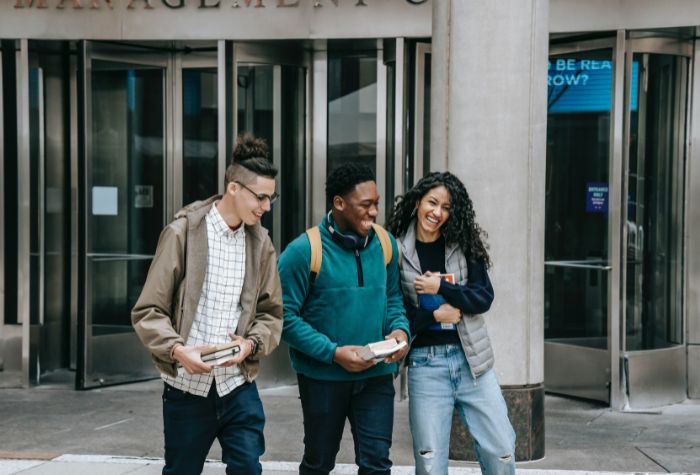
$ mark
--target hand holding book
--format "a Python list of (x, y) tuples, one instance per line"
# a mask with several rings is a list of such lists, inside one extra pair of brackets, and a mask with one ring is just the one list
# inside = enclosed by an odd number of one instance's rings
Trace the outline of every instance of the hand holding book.
[(430, 330), (438, 331), (445, 330), (455, 330), (455, 325), (461, 316), (459, 310), (446, 303), (445, 299), (438, 293), (440, 286), (440, 281), (444, 280), (452, 284), (456, 283), (454, 274), (442, 274), (430, 272), (426, 272), (425, 274), (416, 278), (416, 287), (420, 307), (433, 313), (437, 323), (430, 326)]
[(422, 295), (427, 294), (438, 294), (441, 280), (445, 279), (446, 281), (450, 275), (453, 283), (454, 279), (454, 274), (443, 274), (428, 271), (416, 278), (414, 283), (417, 293)]
[(227, 363), (235, 359), (237, 355), (241, 352), (241, 346), (239, 340), (235, 340), (223, 344), (211, 346), (211, 347), (201, 353), (201, 358), (203, 362), (212, 366), (221, 366), (225, 363)]
[(370, 343), (360, 348), (357, 352), (359, 357), (366, 361), (374, 359), (377, 360), (381, 360), (388, 356), (397, 352), (408, 345), (405, 341), (398, 341), (392, 338), (386, 340)]

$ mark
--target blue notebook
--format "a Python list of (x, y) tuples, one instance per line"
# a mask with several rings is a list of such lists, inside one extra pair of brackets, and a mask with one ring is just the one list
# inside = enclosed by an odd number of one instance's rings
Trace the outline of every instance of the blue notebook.
[[(445, 299), (439, 294), (418, 294), (419, 305), (421, 308), (431, 312), (431, 313), (445, 303)], [(456, 325), (454, 324), (436, 322), (429, 326), (429, 330), (437, 331), (456, 330)], [(454, 274), (441, 274), (441, 277), (445, 280), (451, 283), (455, 283)]]

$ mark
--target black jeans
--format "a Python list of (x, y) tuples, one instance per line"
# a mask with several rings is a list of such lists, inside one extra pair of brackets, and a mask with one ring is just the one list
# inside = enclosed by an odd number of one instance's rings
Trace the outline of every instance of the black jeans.
[(304, 455), (299, 470), (299, 474), (327, 474), (335, 467), (335, 459), (339, 449), (346, 418), (350, 421), (355, 449), (355, 461), (359, 468), (359, 474), (388, 474), (392, 471), (389, 455), (392, 440), (394, 387), (392, 375), (388, 375), (356, 381), (320, 381), (298, 374), (298, 382), (304, 420)]
[(215, 438), (219, 440), (222, 450), (222, 461), (227, 465), (226, 474), (261, 474), (262, 470), (259, 458), (264, 453), (264, 440), (263, 431), (265, 420), (263, 409), (255, 383), (245, 383), (223, 397), (219, 397), (213, 384), (206, 398), (193, 395), (174, 388), (165, 383), (163, 398), (163, 409), (165, 444), (165, 465), (162, 475), (199, 475), (202, 471), (204, 462)]

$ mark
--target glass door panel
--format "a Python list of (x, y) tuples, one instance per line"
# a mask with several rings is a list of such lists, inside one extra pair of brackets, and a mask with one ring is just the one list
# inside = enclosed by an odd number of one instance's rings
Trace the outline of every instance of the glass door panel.
[(634, 89), (640, 91), (638, 99), (634, 96), (630, 108), (630, 131), (627, 209), (626, 342), (626, 350), (644, 350), (665, 348), (683, 343), (681, 310), (683, 262), (682, 243), (683, 230), (685, 113), (686, 78), (688, 73), (688, 58), (659, 54), (635, 53), (633, 67), (643, 72), (632, 79)]
[(306, 69), (300, 66), (285, 65), (281, 66), (281, 129), (280, 133), (281, 145), (281, 189), (284, 193), (284, 197), (280, 202), (281, 219), (280, 223), (281, 249), (298, 236), (306, 227), (307, 188), (306, 183), (306, 139), (305, 135), (306, 105)]
[(607, 401), (609, 400), (610, 358), (608, 293), (610, 284), (608, 193), (611, 153), (611, 118), (613, 82), (613, 49), (605, 49), (551, 55), (549, 62), (545, 224), (545, 381), (547, 390)]
[[(44, 101), (43, 70), (39, 67), (29, 67), (29, 120), (30, 186), (30, 254), (29, 283), (30, 347), (35, 349), (40, 346), (39, 333), (44, 322), (44, 270), (45, 262), (44, 217), (45, 166)], [(38, 384), (41, 371), (38, 351), (30, 351), (29, 378), (31, 383)]]
[(377, 141), (377, 51), (360, 52), (342, 51), (328, 51), (328, 128), (327, 173), (347, 162), (361, 163), (367, 165), (376, 173)]
[(147, 352), (139, 342), (131, 326), (130, 311), (140, 293), (164, 222), (165, 120), (165, 67), (101, 59), (92, 59), (89, 70), (88, 110), (90, 119), (87, 124), (88, 142), (86, 161), (87, 246), (86, 265), (86, 309), (84, 378), (80, 383), (83, 388), (151, 377), (156, 375)]
[(217, 177), (218, 163), (218, 109), (217, 72), (216, 68), (182, 68), (183, 140), (182, 204), (185, 205), (197, 200), (205, 199), (219, 192), (223, 184), (218, 183)]
[[(237, 121), (239, 134), (248, 132), (259, 138), (264, 139), (269, 148), (270, 158), (278, 167), (279, 156), (275, 153), (277, 148), (274, 123), (275, 113), (279, 114), (279, 104), (274, 104), (280, 87), (279, 66), (268, 64), (241, 63), (237, 68)], [(263, 217), (261, 223), (270, 233), (276, 245), (279, 246), (280, 215), (279, 204), (274, 204), (271, 212), (266, 213)], [(276, 190), (281, 194), (281, 189)]]
[(628, 404), (635, 408), (655, 407), (685, 400), (687, 393), (686, 352), (683, 334), (684, 270), (683, 266), (686, 145), (686, 123), (690, 46), (657, 39), (653, 41), (630, 41), (627, 69), (633, 71), (628, 86), (632, 92), (627, 105), (629, 128), (627, 136), (628, 144), (625, 212), (626, 250), (625, 254), (623, 338), (625, 388)]
[[(236, 135), (248, 132), (267, 141), (271, 158), (279, 170), (276, 186), (281, 197), (264, 217), (262, 223), (268, 230), (278, 253), (290, 242), (303, 232), (307, 225), (306, 220), (307, 198), (309, 194), (306, 184), (307, 157), (306, 124), (307, 99), (306, 95), (308, 62), (305, 56), (290, 43), (272, 49), (266, 44), (235, 44), (234, 55), (236, 76), (235, 93)], [(295, 374), (291, 368), (286, 345), (282, 342), (279, 348), (268, 358), (264, 360), (258, 384), (262, 386), (289, 384), (295, 382)]]
[(270, 148), (270, 155), (274, 162), (273, 129), (273, 106), (275, 82), (274, 78), (275, 66), (267, 64), (244, 64), (238, 64), (237, 101), (238, 127), (240, 133), (249, 132), (257, 137), (265, 140)]
[(278, 168), (277, 188), (282, 197), (263, 218), (262, 223), (269, 231), (277, 248), (281, 250), (305, 229), (306, 223), (306, 185), (305, 121), (306, 101), (306, 68), (298, 65), (279, 64), (276, 60), (269, 63), (246, 61), (237, 64), (237, 130), (239, 134), (249, 132), (267, 142), (272, 160)]
[(67, 44), (55, 42), (28, 41), (29, 77), (29, 153), (30, 175), (30, 323), (30, 381), (34, 383), (53, 382), (73, 380), (73, 375), (64, 370), (69, 367), (70, 321), (69, 284), (67, 280), (70, 236), (68, 211), (69, 183), (66, 171), (69, 165), (68, 126), (65, 119), (69, 112), (68, 81)]

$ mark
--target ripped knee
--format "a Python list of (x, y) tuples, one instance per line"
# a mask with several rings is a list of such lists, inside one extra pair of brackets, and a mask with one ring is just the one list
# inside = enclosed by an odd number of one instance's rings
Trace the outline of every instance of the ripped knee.
[(500, 456), (498, 460), (504, 463), (509, 463), (511, 462), (513, 458), (512, 454), (507, 454), (509, 455)]
[(432, 459), (434, 456), (434, 451), (430, 450), (421, 450), (420, 449), (419, 454), (422, 458), (428, 459)]
[(419, 454), (423, 468), (426, 473), (430, 473), (433, 467), (432, 462), (435, 455), (435, 450), (423, 449), (419, 450)]

